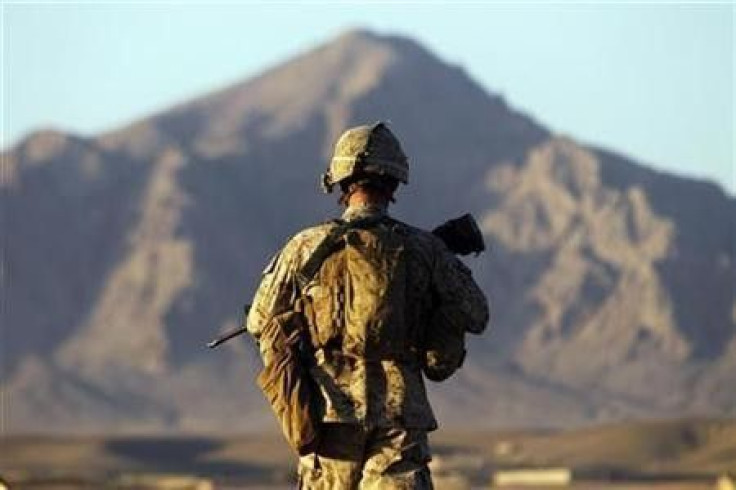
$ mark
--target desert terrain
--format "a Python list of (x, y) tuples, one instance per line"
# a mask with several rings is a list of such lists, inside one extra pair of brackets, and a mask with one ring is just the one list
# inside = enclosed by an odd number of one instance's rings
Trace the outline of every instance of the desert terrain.
[[(736, 420), (707, 419), (623, 423), (567, 430), (465, 431), (437, 431), (432, 436), (433, 454), (432, 469), (436, 487), (440, 489), (522, 488), (651, 489), (714, 489), (719, 476), (736, 473)], [(244, 434), (230, 437), (204, 436), (157, 436), (73, 437), (15, 436), (3, 438), (0, 456), (0, 473), (12, 489), (76, 490), (81, 489), (151, 489), (188, 490), (227, 489), (292, 489), (296, 482), (295, 459), (277, 434)], [(494, 485), (494, 476), (515, 471), (543, 469), (570, 473), (570, 483), (555, 485)]]

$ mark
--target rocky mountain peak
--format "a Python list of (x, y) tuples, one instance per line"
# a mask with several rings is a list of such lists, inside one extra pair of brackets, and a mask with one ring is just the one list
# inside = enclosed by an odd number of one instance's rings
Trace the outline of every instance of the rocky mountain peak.
[(189, 101), (108, 134), (84, 139), (58, 132), (39, 132), (2, 156), (11, 164), (2, 198), (7, 245), (7, 310), (3, 314), (6, 372), (2, 387), (11, 403), (8, 421), (11, 430), (142, 429), (214, 430), (261, 429), (269, 418), (262, 400), (249, 383), (259, 363), (255, 349), (236, 343), (216, 353), (203, 347), (214, 333), (237, 324), (242, 305), (250, 300), (266, 260), (297, 230), (340, 213), (334, 197), (320, 194), (317, 183), (338, 133), (352, 125), (388, 119), (410, 158), (410, 185), (400, 187), (393, 213), (398, 218), (427, 229), (470, 210), (480, 220), (490, 251), (467, 261), (492, 302), (490, 335), (470, 339), (467, 365), (455, 379), (434, 392), (441, 420), (457, 425), (562, 425), (625, 417), (697, 413), (734, 414), (736, 399), (733, 391), (736, 300), (736, 249), (732, 223), (736, 204), (714, 186), (654, 172), (625, 157), (558, 137), (475, 82), (464, 70), (444, 62), (410, 39), (355, 30), (265, 71), (261, 75)]

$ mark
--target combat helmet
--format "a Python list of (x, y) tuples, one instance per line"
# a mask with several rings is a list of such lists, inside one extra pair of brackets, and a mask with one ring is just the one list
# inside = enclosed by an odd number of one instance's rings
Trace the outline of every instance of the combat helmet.
[(404, 184), (408, 183), (408, 160), (397, 138), (382, 121), (371, 125), (365, 125), (351, 128), (344, 132), (337, 141), (327, 172), (322, 175), (322, 186), (325, 192), (330, 193), (334, 185), (361, 176), (369, 177), (374, 175), (393, 178)]

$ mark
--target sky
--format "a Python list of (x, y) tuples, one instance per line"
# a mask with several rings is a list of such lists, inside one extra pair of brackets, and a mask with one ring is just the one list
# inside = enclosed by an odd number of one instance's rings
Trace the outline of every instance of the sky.
[(0, 146), (7, 149), (33, 130), (51, 127), (88, 136), (119, 127), (180, 102), (245, 79), (354, 27), (412, 37), (447, 62), (461, 66), (487, 90), (503, 95), (511, 106), (526, 113), (555, 132), (619, 152), (658, 169), (716, 182), (736, 196), (734, 133), (734, 3), (582, 3), (400, 2), (239, 2), (215, 3), (151, 2), (63, 3), (2, 0), (2, 113)]

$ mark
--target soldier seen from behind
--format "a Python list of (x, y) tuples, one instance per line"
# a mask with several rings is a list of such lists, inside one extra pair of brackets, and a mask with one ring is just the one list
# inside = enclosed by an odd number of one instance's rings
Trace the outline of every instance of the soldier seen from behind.
[(408, 162), (398, 140), (384, 123), (349, 128), (339, 139), (323, 183), (328, 192), (337, 186), (341, 192), (340, 202), (345, 208), (341, 218), (306, 229), (294, 236), (266, 267), (247, 319), (247, 330), (256, 338), (265, 366), (258, 380), (293, 448), (299, 453), (299, 489), (427, 489), (433, 486), (427, 464), (431, 458), (426, 434), (438, 427), (427, 398), (423, 376), (439, 382), (453, 374), (463, 363), (465, 332), (482, 333), (488, 321), (488, 303), (467, 268), (438, 236), (393, 219), (387, 211), (399, 184), (408, 182)]

